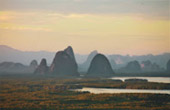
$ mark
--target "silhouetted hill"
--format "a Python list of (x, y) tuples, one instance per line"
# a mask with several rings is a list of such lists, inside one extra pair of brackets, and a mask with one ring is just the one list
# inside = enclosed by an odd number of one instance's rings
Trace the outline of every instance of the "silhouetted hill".
[[(29, 65), (30, 62), (34, 59), (38, 61), (39, 63), (41, 60), (41, 58), (45, 58), (48, 59), (47, 65), (50, 65), (53, 60), (54, 56), (55, 56), (55, 52), (41, 51), (21, 51), (10, 47), (5, 45), (0, 45), (0, 63), (5, 62), (19, 62), (25, 65)], [(76, 61), (79, 63), (81, 63), (85, 61), (88, 55), (85, 55), (75, 54)]]
[(125, 68), (125, 71), (131, 73), (137, 73), (141, 72), (141, 67), (138, 61), (132, 61), (128, 63)]
[[(21, 63), (25, 65), (29, 65), (30, 62), (34, 59), (38, 61), (39, 63), (41, 60), (41, 58), (45, 58), (48, 59), (47, 65), (50, 65), (53, 60), (54, 56), (55, 56), (55, 52), (40, 51), (36, 52), (26, 51), (22, 51), (15, 49), (12, 48), (4, 45), (0, 45), (0, 63), (5, 62), (17, 62)], [(160, 66), (161, 69), (163, 67), (165, 70), (167, 66), (167, 62), (170, 58), (170, 53), (163, 53), (165, 54), (155, 55), (150, 54), (148, 55), (133, 56), (125, 55), (114, 55), (116, 54), (111, 55), (107, 55), (107, 57), (109, 60), (111, 64), (114, 69), (118, 69), (125, 66), (128, 62), (136, 60), (141, 63), (144, 61), (150, 60), (151, 62), (156, 64)], [(85, 55), (75, 54), (75, 58), (79, 66), (79, 71), (87, 72), (89, 65), (90, 67), (90, 62), (92, 59), (97, 53), (97, 51), (93, 51), (90, 55)], [(69, 48), (68, 50), (70, 50)], [(82, 63), (83, 62), (85, 63)]]
[(41, 58), (45, 58), (48, 59), (49, 62), (47, 62), (48, 64), (51, 63), (53, 58), (55, 54), (54, 52), (41, 51), (35, 52), (27, 51), (23, 51), (17, 50), (7, 46), (1, 45), (0, 46), (0, 62), (19, 62), (25, 65), (29, 65), (30, 62), (34, 59), (36, 59), (39, 63), (41, 60)]
[(159, 64), (153, 63), (149, 60), (145, 61), (142, 61), (141, 66), (143, 72), (159, 72), (163, 71), (163, 69), (159, 67), (161, 66), (157, 65)]
[(37, 68), (38, 64), (39, 63), (35, 60), (32, 60), (30, 64), (30, 67), (35, 68)]
[(113, 75), (114, 72), (113, 71), (110, 63), (108, 59), (102, 54), (97, 54), (92, 60), (89, 68), (87, 74), (87, 76), (97, 76), (95, 77), (102, 76), (109, 76)]
[(88, 69), (92, 60), (95, 56), (96, 55), (98, 54), (97, 50), (93, 51), (88, 55), (88, 56), (85, 62), (81, 64), (79, 64), (79, 71), (82, 72), (87, 72)]
[(69, 46), (65, 49), (64, 50), (76, 63), (75, 55), (74, 57), (74, 52), (71, 46)]
[(166, 67), (167, 71), (168, 72), (170, 73), (170, 60), (168, 60), (167, 65), (167, 69)]
[[(74, 53), (72, 48), (70, 47), (68, 48), (63, 51), (61, 51), (57, 52), (52, 63), (50, 67), (50, 72), (51, 74), (55, 74), (61, 76), (77, 76), (79, 75), (77, 70), (78, 70), (77, 64), (74, 58)], [(68, 49), (70, 50), (67, 50)], [(65, 51), (66, 50), (68, 51)]]
[(109, 60), (111, 61), (112, 59), (116, 62), (117, 66), (117, 68), (124, 67), (128, 62), (136, 60), (141, 63), (143, 62), (141, 61), (145, 61), (150, 60), (150, 61), (155, 63), (159, 65), (161, 67), (159, 68), (164, 68), (165, 70), (167, 62), (170, 58), (170, 53), (163, 53), (165, 54), (154, 55), (150, 54), (146, 55), (133, 56), (125, 55), (126, 56), (122, 55), (113, 55), (115, 54), (111, 55), (108, 55)]
[(118, 73), (141, 73), (142, 72), (140, 63), (138, 61), (134, 60), (135, 61), (131, 61), (126, 64), (126, 66), (119, 69), (118, 68)]
[(0, 64), (0, 74), (9, 73), (18, 73), (16, 74), (21, 73), (31, 73), (32, 75), (33, 71), (34, 73), (35, 67), (31, 66), (33, 65), (27, 66), (20, 63), (8, 62), (3, 62), (1, 63)]
[(43, 75), (48, 73), (48, 68), (47, 63), (45, 58), (43, 58), (40, 63), (40, 64), (36, 69), (34, 72), (34, 74), (39, 74)]

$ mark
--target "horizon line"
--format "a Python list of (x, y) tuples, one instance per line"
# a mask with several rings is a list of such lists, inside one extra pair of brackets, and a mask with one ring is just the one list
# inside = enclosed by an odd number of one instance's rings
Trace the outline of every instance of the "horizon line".
[[(114, 53), (116, 54), (113, 53), (109, 54), (98, 52), (98, 50), (94, 49), (94, 50), (90, 52), (87, 54), (82, 54), (74, 52), (75, 54), (76, 55), (89, 55), (91, 52), (96, 51), (99, 53), (103, 54), (107, 56), (112, 55), (117, 55), (128, 56), (132, 56), (130, 57), (135, 56), (142, 56), (153, 55), (154, 56), (166, 54), (170, 54), (170, 52), (165, 52), (158, 54), (154, 54), (150, 53), (138, 55), (132, 55), (128, 53), (126, 54), (122, 54)], [(55, 51), (42, 50), (34, 51), (35, 50), (30, 51), (26, 51), (15, 48), (8, 45), (0, 45), (0, 46), (4, 46), (4, 47), (12, 49), (17, 51), (26, 52), (44, 52), (55, 53), (62, 50), (62, 49), (55, 52)], [(71, 46), (73, 48), (73, 52), (74, 50), (74, 48)], [(69, 44), (68, 46), (70, 46)]]

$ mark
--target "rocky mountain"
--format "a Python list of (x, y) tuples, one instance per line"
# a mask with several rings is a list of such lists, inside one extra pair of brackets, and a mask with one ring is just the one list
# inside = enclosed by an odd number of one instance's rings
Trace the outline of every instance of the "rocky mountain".
[(93, 51), (92, 51), (88, 56), (85, 62), (81, 64), (79, 64), (79, 71), (82, 72), (87, 72), (88, 69), (93, 58), (98, 54), (97, 50)]
[(74, 52), (71, 46), (68, 46), (65, 50), (64, 48), (64, 52), (66, 52), (76, 63), (75, 55), (74, 57)]
[(170, 74), (170, 59), (167, 63), (167, 70)]
[(94, 57), (98, 54), (97, 50), (93, 50), (95, 51), (92, 51), (89, 55), (87, 59), (84, 63), (84, 64), (89, 65), (90, 65), (91, 62)]
[[(77, 64), (74, 58), (74, 53), (72, 48), (70, 49), (66, 48), (68, 49), (66, 49), (63, 51), (61, 51), (57, 52), (50, 67), (50, 72), (51, 74), (55, 74), (61, 76), (77, 76), (79, 75), (77, 69), (78, 69)], [(65, 51), (66, 50), (68, 51)]]
[(112, 59), (109, 60), (111, 65), (112, 69), (117, 69), (118, 67), (117, 68), (118, 64), (116, 64), (116, 62)]
[(48, 68), (47, 64), (46, 59), (43, 58), (40, 63), (40, 64), (36, 69), (34, 72), (34, 74), (38, 74), (43, 75), (48, 73)]
[[(5, 45), (0, 45), (0, 63), (5, 62), (17, 62), (21, 63), (25, 65), (29, 65), (30, 61), (32, 61), (32, 59), (36, 59), (39, 63), (41, 60), (41, 58), (45, 58), (48, 59), (47, 65), (51, 65), (50, 64), (53, 60), (55, 53), (56, 52), (40, 51), (21, 51), (10, 47)], [(136, 60), (139, 62), (140, 62), (144, 61), (149, 60), (152, 62), (154, 62), (160, 66), (160, 68), (166, 68), (167, 61), (170, 59), (170, 53), (163, 53), (165, 54), (154, 55), (150, 54), (146, 55), (131, 56), (129, 55), (121, 55), (117, 54), (107, 55), (107, 57), (112, 65), (112, 61), (113, 59), (116, 63), (116, 67), (114, 66), (115, 69), (118, 69), (125, 66), (128, 62)], [(87, 55), (75, 54), (75, 58), (78, 64), (79, 64), (80, 70), (83, 69), (87, 71), (88, 68), (92, 59), (97, 53), (96, 51), (95, 51), (90, 54), (92, 55)], [(89, 58), (86, 57), (90, 56), (89, 57)], [(84, 66), (82, 66), (83, 64)], [(90, 60), (87, 60), (88, 59)], [(89, 63), (86, 63), (87, 62)], [(113, 63), (114, 65), (114, 62)], [(85, 69), (84, 68), (85, 66)]]
[(36, 60), (32, 60), (30, 64), (30, 67), (36, 68), (38, 66), (38, 62)]
[(128, 63), (126, 67), (128, 70), (140, 71), (141, 69), (141, 67), (138, 61), (132, 61)]
[(4, 63), (0, 63), (0, 73), (26, 73), (28, 71), (28, 67), (20, 63), (8, 62), (2, 62)]
[(145, 72), (156, 72), (163, 71), (163, 69), (159, 67), (161, 66), (157, 65), (159, 64), (153, 63), (149, 60), (145, 61), (142, 61), (141, 66), (142, 71)]
[(49, 62), (46, 63), (49, 64), (51, 63), (53, 58), (55, 54), (54, 52), (40, 51), (33, 52), (31, 51), (22, 51), (9, 47), (4, 45), (0, 45), (0, 63), (3, 62), (19, 62), (23, 64), (28, 66), (33, 59), (36, 59), (39, 63), (41, 60), (41, 58), (45, 58), (48, 59)]
[[(19, 62), (25, 65), (29, 65), (30, 61), (32, 61), (32, 59), (36, 59), (39, 63), (41, 60), (41, 58), (45, 58), (48, 59), (47, 65), (50, 65), (53, 60), (54, 56), (55, 56), (55, 52), (41, 51), (21, 51), (10, 47), (5, 45), (0, 45), (0, 63), (5, 62)], [(88, 55), (75, 54), (75, 58), (78, 63), (81, 63), (85, 61)], [(65, 50), (67, 50), (67, 51), (72, 49), (69, 48)]]
[(87, 76), (109, 76), (113, 75), (114, 72), (113, 71), (111, 65), (109, 61), (106, 57), (107, 56), (105, 56), (102, 54), (97, 54), (92, 60), (89, 68), (87, 74)]
[[(32, 59), (36, 59), (39, 63), (41, 60), (41, 58), (45, 58), (48, 59), (47, 65), (50, 65), (53, 60), (54, 56), (55, 56), (55, 52), (39, 51), (35, 52), (29, 51), (21, 51), (4, 45), (0, 45), (0, 63), (7, 62), (15, 62), (23, 64), (25, 66), (26, 64), (28, 68), (30, 64), (30, 61), (32, 61)], [(166, 69), (167, 67), (167, 62), (170, 58), (170, 53), (163, 53), (165, 54), (154, 55), (150, 54), (146, 55), (135, 56), (114, 54), (112, 55), (107, 55), (107, 57), (109, 60), (113, 69), (116, 71), (120, 69), (121, 68), (126, 66), (128, 62), (136, 60), (137, 61), (142, 64), (143, 61), (147, 61), (148, 60), (152, 62), (154, 62), (154, 68), (159, 66), (161, 69), (162, 71), (162, 68)], [(75, 53), (72, 53), (70, 46), (64, 51), (68, 54), (74, 59), (75, 59), (78, 64), (78, 68), (79, 72), (84, 73), (86, 73), (90, 65), (91, 60), (92, 60), (97, 53), (97, 51), (93, 51), (90, 55), (84, 55), (78, 54), (72, 55)], [(29, 72), (34, 71), (32, 68), (32, 71), (29, 67)]]
[(38, 66), (38, 62), (36, 60), (32, 60), (29, 66), (30, 70), (30, 71), (34, 72), (35, 70)]
[(150, 60), (150, 61), (155, 63), (159, 65), (161, 69), (162, 68), (166, 68), (167, 61), (170, 59), (170, 53), (162, 53), (164, 54), (154, 55), (150, 54), (144, 55), (132, 55), (134, 56), (126, 55), (120, 55), (118, 54), (108, 55), (109, 62), (110, 61), (113, 59), (116, 63), (117, 64), (117, 68), (115, 69), (118, 69), (125, 66), (128, 62), (136, 60), (137, 61), (141, 63), (143, 61), (145, 61)]
[(141, 71), (141, 66), (139, 62), (135, 60), (136, 61), (132, 61), (128, 62), (128, 63), (125, 67), (121, 68), (119, 72), (128, 73), (140, 73)]
[(0, 73), (18, 73), (16, 74), (21, 73), (28, 73), (32, 74), (34, 72), (38, 65), (37, 66), (37, 62), (38, 61), (35, 60), (31, 61), (31, 62), (29, 66), (19, 63), (11, 62), (4, 62), (0, 63)]

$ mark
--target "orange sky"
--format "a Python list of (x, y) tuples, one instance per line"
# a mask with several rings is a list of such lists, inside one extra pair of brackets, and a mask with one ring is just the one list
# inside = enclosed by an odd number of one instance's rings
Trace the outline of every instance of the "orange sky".
[(40, 51), (38, 50), (54, 51), (61, 50), (65, 48), (70, 45), (75, 49), (75, 53), (86, 54), (94, 50), (97, 50), (102, 53), (109, 54), (125, 54), (136, 55), (147, 54), (151, 53), (154, 54), (158, 54), (166, 52), (170, 52), (170, 22), (169, 17), (165, 18), (161, 16), (151, 16), (147, 14), (143, 13), (84, 13), (70, 12), (66, 14), (61, 12), (45, 10), (38, 10), (34, 11), (30, 10), (25, 11), (21, 10), (12, 10), (0, 10), (0, 45), (7, 45), (12, 47), (18, 49), (26, 51)]

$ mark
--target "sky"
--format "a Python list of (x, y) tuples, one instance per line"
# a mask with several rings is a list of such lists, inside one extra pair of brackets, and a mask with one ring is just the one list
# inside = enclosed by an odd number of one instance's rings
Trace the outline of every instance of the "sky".
[(150, 54), (159, 54), (167, 52), (170, 52), (170, 0), (0, 0), (0, 45), (7, 45), (20, 50), (27, 51), (40, 51), (42, 50), (55, 52), (61, 50), (65, 48), (69, 45), (71, 45), (76, 53), (83, 54), (87, 54), (94, 50), (98, 50), (100, 53), (109, 54), (137, 55)]

